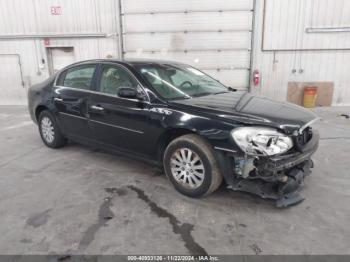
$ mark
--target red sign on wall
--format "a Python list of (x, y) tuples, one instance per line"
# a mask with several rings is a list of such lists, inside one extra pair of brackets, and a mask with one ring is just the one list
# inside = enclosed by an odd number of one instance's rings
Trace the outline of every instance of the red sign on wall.
[(62, 13), (62, 11), (61, 6), (51, 6), (51, 15), (61, 15)]
[(45, 46), (49, 46), (50, 44), (50, 39), (49, 38), (45, 38), (44, 40), (44, 44)]

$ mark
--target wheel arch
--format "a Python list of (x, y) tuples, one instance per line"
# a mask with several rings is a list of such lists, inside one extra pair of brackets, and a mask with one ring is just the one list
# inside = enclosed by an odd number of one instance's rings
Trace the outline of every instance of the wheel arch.
[(157, 145), (158, 143), (157, 152), (157, 161), (162, 167), (163, 163), (163, 156), (166, 149), (170, 142), (179, 137), (189, 134), (193, 134), (197, 135), (204, 140), (208, 142), (213, 148), (213, 153), (219, 167), (222, 173), (224, 179), (227, 184), (231, 184), (234, 176), (233, 169), (233, 159), (227, 156), (226, 152), (215, 150), (215, 146), (218, 140), (222, 139), (226, 140), (226, 137), (229, 133), (223, 136), (217, 135), (214, 131), (213, 136), (207, 135), (199, 130), (195, 129), (184, 128), (178, 127), (173, 127), (166, 130), (159, 139)]
[(41, 112), (45, 111), (43, 110), (48, 110), (48, 107), (44, 105), (38, 105), (35, 110), (35, 120), (38, 122), (39, 117)]
[(194, 131), (189, 129), (183, 128), (173, 128), (166, 130), (161, 136), (158, 141), (157, 155), (157, 159), (162, 166), (162, 158), (165, 151), (170, 142), (179, 137), (188, 134), (198, 134)]

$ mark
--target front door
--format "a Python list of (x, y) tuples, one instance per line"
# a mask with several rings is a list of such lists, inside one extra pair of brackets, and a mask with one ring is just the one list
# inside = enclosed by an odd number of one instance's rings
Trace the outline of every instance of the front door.
[(93, 87), (96, 64), (86, 64), (69, 68), (61, 73), (57, 81), (54, 92), (54, 103), (57, 110), (57, 118), (64, 134), (78, 138), (88, 139), (92, 138), (88, 123), (88, 100), (91, 94), (91, 90)]
[(144, 155), (149, 154), (149, 146), (145, 140), (149, 124), (149, 115), (148, 111), (149, 103), (135, 99), (130, 99), (118, 97), (118, 90), (123, 87), (141, 88), (136, 80), (124, 67), (113, 64), (102, 64), (97, 82), (97, 88), (96, 93), (91, 96), (88, 108), (90, 124), (94, 136), (102, 143), (106, 145), (130, 152), (138, 152)]

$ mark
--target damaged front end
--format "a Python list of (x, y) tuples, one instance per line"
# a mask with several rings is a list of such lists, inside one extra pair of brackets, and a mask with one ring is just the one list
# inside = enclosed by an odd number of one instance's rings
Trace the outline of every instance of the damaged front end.
[[(297, 132), (292, 136), (290, 136), (291, 142), (284, 133), (280, 135), (275, 132), (258, 131), (266, 137), (257, 138), (256, 134), (252, 140), (247, 134), (243, 134), (246, 144), (242, 143), (239, 136), (234, 137), (235, 141), (241, 148), (244, 153), (234, 152), (219, 153), (218, 158), (219, 162), (222, 166), (225, 178), (228, 183), (228, 187), (234, 190), (252, 193), (264, 198), (276, 200), (277, 207), (285, 207), (302, 202), (304, 199), (299, 192), (300, 187), (303, 183), (305, 177), (310, 174), (313, 163), (310, 156), (318, 149), (319, 135), (317, 131), (313, 131), (310, 127), (303, 127), (303, 130)], [(274, 146), (279, 148), (269, 149)]]

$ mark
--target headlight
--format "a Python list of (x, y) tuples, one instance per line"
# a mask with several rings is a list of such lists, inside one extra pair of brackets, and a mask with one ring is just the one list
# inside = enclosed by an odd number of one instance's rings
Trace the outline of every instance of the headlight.
[(273, 128), (257, 127), (240, 127), (233, 130), (231, 134), (234, 140), (237, 144), (243, 151), (249, 155), (271, 155), (280, 154), (285, 152), (292, 148), (293, 144), (292, 139), (284, 134), (279, 132)]

